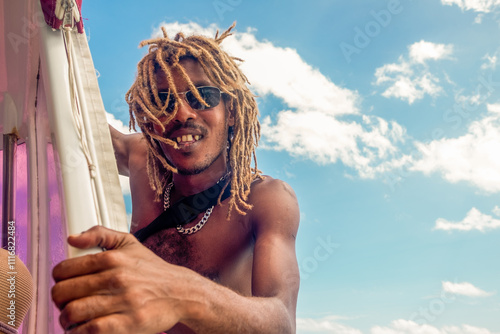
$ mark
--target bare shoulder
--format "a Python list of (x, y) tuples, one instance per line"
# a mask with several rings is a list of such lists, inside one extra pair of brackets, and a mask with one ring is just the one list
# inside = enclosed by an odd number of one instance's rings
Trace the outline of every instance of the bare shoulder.
[(272, 231), (285, 234), (295, 238), (298, 228), (300, 217), (300, 213), (296, 194), (290, 185), (283, 181), (266, 175), (263, 180), (257, 180), (252, 185), (249, 201), (253, 206), (250, 212), (252, 224), (256, 233), (260, 233), (266, 231)]
[(296, 202), (296, 196), (294, 191), (291, 186), (287, 183), (279, 179), (274, 178), (270, 176), (265, 175), (262, 180), (256, 180), (252, 183), (251, 190), (250, 199), (251, 203), (255, 206), (262, 206), (273, 205), (267, 201), (269, 200), (281, 198), (287, 200), (291, 200)]
[(128, 149), (129, 155), (132, 157), (137, 157), (138, 156), (143, 157), (147, 155), (148, 149), (146, 139), (142, 133), (134, 133), (136, 134), (131, 134), (126, 136), (125, 142)]
[(144, 136), (140, 133), (126, 134), (122, 133), (110, 126), (109, 127), (113, 146), (119, 174), (126, 176), (130, 176), (131, 170), (137, 162), (144, 161), (147, 154), (147, 145)]

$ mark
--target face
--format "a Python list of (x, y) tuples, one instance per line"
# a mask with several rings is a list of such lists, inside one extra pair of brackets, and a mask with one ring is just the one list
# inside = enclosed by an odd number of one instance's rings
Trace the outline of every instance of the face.
[[(202, 110), (193, 110), (181, 95), (178, 111), (174, 119), (167, 124), (163, 133), (160, 126), (154, 125), (155, 132), (178, 143), (178, 150), (168, 144), (160, 143), (163, 152), (168, 161), (183, 175), (191, 175), (198, 174), (211, 169), (215, 172), (226, 167), (226, 154), (228, 131), (228, 127), (234, 125), (234, 118), (226, 108), (222, 97), (220, 103), (216, 107)], [(208, 86), (215, 86), (208, 78), (200, 64), (196, 60), (186, 59), (179, 62), (195, 87)], [(188, 84), (182, 77), (178, 71), (172, 71), (172, 77), (178, 93), (189, 90)], [(157, 73), (157, 84), (159, 92), (168, 92), (168, 83), (163, 73)]]

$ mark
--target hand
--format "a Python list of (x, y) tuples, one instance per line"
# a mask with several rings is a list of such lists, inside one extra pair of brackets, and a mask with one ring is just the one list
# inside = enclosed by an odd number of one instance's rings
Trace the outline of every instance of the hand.
[(53, 270), (53, 276), (56, 283), (52, 290), (52, 299), (61, 311), (60, 323), (67, 332), (72, 334), (95, 333), (157, 333), (169, 329), (182, 319), (183, 314), (178, 290), (175, 286), (175, 282), (185, 282), (193, 274), (188, 269), (172, 265), (164, 261), (137, 241), (131, 234), (118, 232), (102, 227), (94, 227), (81, 234), (68, 237), (68, 243), (75, 247), (84, 249), (97, 246), (108, 250), (104, 252), (61, 261)]

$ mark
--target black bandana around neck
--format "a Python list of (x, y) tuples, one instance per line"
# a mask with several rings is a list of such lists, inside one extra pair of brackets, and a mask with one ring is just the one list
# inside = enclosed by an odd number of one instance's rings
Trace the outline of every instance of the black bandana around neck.
[[(225, 182), (221, 182), (199, 193), (190, 196), (184, 197), (169, 207), (147, 226), (135, 232), (134, 235), (142, 244), (148, 237), (162, 230), (187, 224), (195, 219), (200, 213), (205, 211), (209, 208), (216, 205), (219, 196), (224, 186)], [(221, 198), (221, 202), (228, 198), (231, 193), (230, 182), (224, 191)]]

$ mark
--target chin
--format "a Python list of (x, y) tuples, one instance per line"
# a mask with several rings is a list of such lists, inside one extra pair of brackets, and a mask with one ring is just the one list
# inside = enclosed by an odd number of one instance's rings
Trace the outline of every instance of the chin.
[(178, 166), (177, 170), (179, 175), (187, 176), (200, 174), (201, 173), (207, 169), (209, 167), (202, 167), (200, 168), (192, 167), (188, 169), (189, 168), (179, 168)]
[[(181, 164), (174, 164), (174, 165), (177, 169), (179, 175), (183, 175), (187, 176), (190, 175), (196, 175), (201, 173), (208, 169), (211, 166), (213, 162), (209, 161), (200, 161), (200, 159), (190, 159)], [(192, 163), (189, 163), (189, 160), (192, 160)]]

